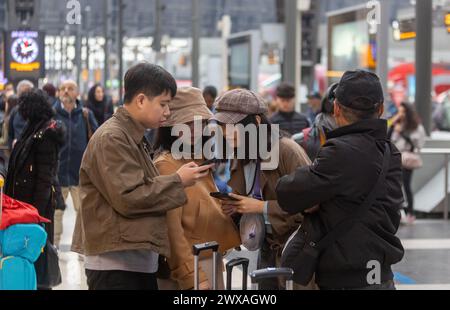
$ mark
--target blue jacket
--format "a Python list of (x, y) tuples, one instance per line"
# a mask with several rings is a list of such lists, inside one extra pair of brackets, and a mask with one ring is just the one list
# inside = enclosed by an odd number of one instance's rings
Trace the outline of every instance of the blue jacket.
[[(88, 129), (86, 121), (83, 115), (83, 108), (79, 101), (77, 101), (77, 107), (69, 114), (62, 106), (61, 101), (56, 101), (54, 107), (56, 111), (56, 119), (62, 121), (66, 127), (66, 143), (61, 150), (59, 172), (58, 174), (61, 187), (78, 186), (79, 182), (79, 171), (84, 153), (89, 141), (88, 140)], [(90, 110), (88, 119), (93, 132), (98, 128), (98, 126), (93, 113)]]

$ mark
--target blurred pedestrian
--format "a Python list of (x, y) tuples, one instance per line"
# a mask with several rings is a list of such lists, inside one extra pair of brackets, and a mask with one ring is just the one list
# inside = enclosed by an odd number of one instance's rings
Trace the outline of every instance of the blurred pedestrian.
[(293, 136), (292, 138), (301, 146), (302, 146), (307, 153), (312, 162), (314, 161), (321, 147), (326, 143), (326, 133), (333, 130), (337, 127), (334, 117), (334, 104), (335, 96), (334, 92), (338, 85), (337, 83), (330, 86), (322, 100), (320, 114), (317, 115), (313, 123), (312, 127), (305, 129), (300, 133)]
[(111, 100), (106, 96), (104, 88), (100, 84), (96, 84), (89, 90), (87, 104), (86, 102), (85, 107), (89, 108), (93, 112), (99, 127), (106, 121), (111, 118), (114, 113), (114, 109)]
[(57, 92), (56, 87), (52, 84), (48, 83), (44, 85), (42, 89), (47, 93), (49, 100), (50, 103), (53, 107), (57, 99), (56, 94)]
[[(79, 172), (83, 155), (87, 147), (89, 140), (98, 127), (97, 122), (92, 111), (83, 107), (78, 98), (79, 93), (76, 82), (69, 80), (62, 83), (60, 87), (60, 96), (54, 107), (56, 111), (56, 119), (62, 122), (66, 128), (66, 133), (65, 137), (66, 143), (61, 150), (61, 157), (58, 176), (62, 189), (64, 200), (67, 201), (69, 194), (72, 198), (74, 208), (77, 213), (80, 208), (79, 179)], [(58, 209), (55, 214), (55, 245), (59, 247), (63, 230), (63, 222), (64, 210)]]
[(322, 107), (322, 97), (320, 93), (316, 92), (315, 92), (307, 96), (308, 102), (308, 110), (307, 114), (308, 118), (308, 120), (312, 125), (315, 121), (317, 116), (321, 113)]
[(287, 132), (291, 136), (295, 134), (299, 133), (310, 126), (309, 122), (306, 116), (295, 111), (295, 104), (296, 92), (294, 86), (287, 83), (283, 83), (278, 86), (276, 93), (276, 98), (275, 100), (278, 106), (278, 111), (270, 119), (271, 123), (280, 125), (280, 130)]
[[(23, 118), (18, 111), (18, 106), (17, 106), (11, 110), (9, 125), (8, 134), (9, 135), (8, 140), (9, 148), (13, 148), (16, 142), (20, 137), (22, 132), (26, 126), (26, 122)], [(17, 84), (17, 95), (20, 96), (25, 93), (33, 89), (35, 85), (31, 81), (27, 80), (23, 80)]]
[(403, 182), (407, 203), (406, 215), (402, 219), (402, 223), (407, 224), (414, 224), (416, 218), (414, 212), (414, 194), (411, 187), (412, 179), (414, 170), (421, 167), (420, 150), (425, 145), (426, 133), (424, 128), (420, 121), (419, 116), (412, 105), (408, 103), (401, 103), (398, 109), (398, 113), (394, 117), (392, 121), (392, 125), (389, 131), (389, 136), (391, 140), (402, 154), (403, 178)]

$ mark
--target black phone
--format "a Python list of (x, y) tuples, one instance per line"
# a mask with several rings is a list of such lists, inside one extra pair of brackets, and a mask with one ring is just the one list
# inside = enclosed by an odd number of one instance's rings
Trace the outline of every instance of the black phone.
[(227, 160), (223, 159), (210, 159), (212, 160), (208, 160), (204, 162), (199, 166), (202, 166), (200, 167), (209, 165), (214, 164), (219, 164), (227, 162)]
[(240, 201), (237, 199), (232, 197), (227, 193), (217, 192), (214, 192), (210, 193), (210, 196), (217, 199), (225, 201)]

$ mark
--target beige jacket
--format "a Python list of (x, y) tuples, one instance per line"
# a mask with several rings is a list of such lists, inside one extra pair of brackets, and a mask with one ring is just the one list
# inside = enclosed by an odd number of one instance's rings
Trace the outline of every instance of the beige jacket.
[(81, 209), (78, 215), (73, 239), (72, 250), (76, 252), (91, 256), (115, 251), (132, 250), (151, 250), (166, 256), (170, 255), (166, 218), (167, 211), (178, 208), (186, 203), (186, 197), (180, 177), (175, 173), (165, 176), (159, 176), (159, 172), (154, 165), (143, 139), (145, 131), (144, 127), (135, 121), (124, 108), (120, 108), (114, 116), (98, 129), (92, 138), (84, 155), (80, 171), (80, 183)]
[[(192, 245), (213, 241), (218, 242), (220, 246), (219, 251), (223, 253), (230, 249), (237, 247), (241, 244), (238, 231), (232, 220), (222, 212), (220, 202), (209, 195), (217, 190), (211, 173), (209, 176), (198, 181), (195, 186), (184, 189), (188, 198), (187, 203), (181, 208), (169, 211), (167, 214), (167, 222), (169, 230), (169, 236), (171, 251), (171, 256), (167, 259), (171, 273), (171, 277), (177, 281), (182, 290), (192, 289), (194, 286), (194, 258), (192, 252)], [(162, 175), (169, 175), (175, 172), (183, 165), (189, 163), (189, 161), (181, 160), (174, 160), (170, 153), (165, 153), (156, 159), (155, 164)], [(206, 274), (200, 269), (200, 283), (207, 280)]]

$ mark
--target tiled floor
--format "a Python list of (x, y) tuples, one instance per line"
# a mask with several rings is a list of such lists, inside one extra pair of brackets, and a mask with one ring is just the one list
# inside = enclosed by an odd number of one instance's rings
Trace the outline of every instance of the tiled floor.
[[(419, 222), (413, 226), (401, 227), (398, 234), (401, 238), (406, 251), (404, 260), (400, 263), (393, 267), (396, 274), (397, 286), (399, 290), (450, 290), (450, 222), (425, 220)], [(86, 280), (82, 261), (78, 255), (69, 251), (75, 218), (75, 214), (69, 201), (69, 207), (65, 214), (64, 221), (64, 234), (62, 240), (60, 259), (63, 278), (63, 284), (56, 289), (63, 290), (86, 290)], [(251, 260), (250, 271), (255, 269), (256, 265), (256, 253), (252, 253), (247, 251), (234, 252), (225, 258), (226, 261), (236, 257), (247, 257)], [(241, 289), (242, 271), (237, 268), (233, 275), (233, 289)]]

